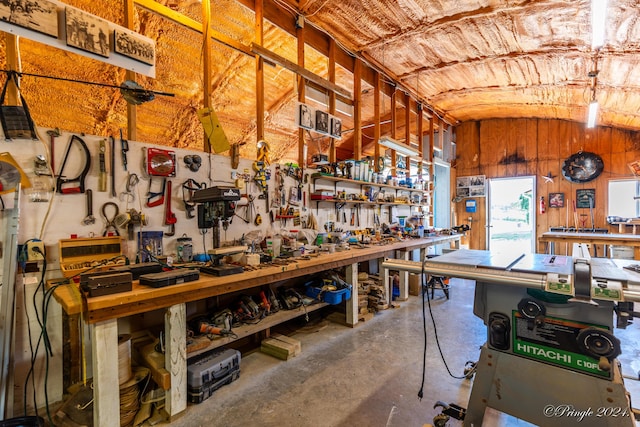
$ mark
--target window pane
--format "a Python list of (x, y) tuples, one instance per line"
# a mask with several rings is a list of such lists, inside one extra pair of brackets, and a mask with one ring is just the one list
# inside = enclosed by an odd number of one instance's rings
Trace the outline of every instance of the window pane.
[(624, 218), (633, 218), (638, 217), (638, 201), (633, 198), (637, 195), (638, 180), (619, 180), (617, 181), (609, 181), (608, 216), (618, 216)]

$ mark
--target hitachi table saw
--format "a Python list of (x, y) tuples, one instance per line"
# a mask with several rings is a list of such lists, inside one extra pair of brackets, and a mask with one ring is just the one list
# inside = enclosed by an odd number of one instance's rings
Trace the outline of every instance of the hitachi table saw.
[(458, 411), (466, 426), (482, 426), (485, 409), (489, 407), (540, 426), (635, 426), (635, 420), (616, 357), (620, 354), (620, 341), (613, 335), (614, 316), (621, 301), (640, 301), (640, 292), (629, 285), (628, 273), (609, 259), (574, 259), (565, 256), (536, 254), (503, 254), (474, 250), (459, 250), (420, 262), (386, 259), (383, 268), (476, 280), (474, 314), (482, 319), (487, 327), (487, 340), (482, 348), (467, 409)]

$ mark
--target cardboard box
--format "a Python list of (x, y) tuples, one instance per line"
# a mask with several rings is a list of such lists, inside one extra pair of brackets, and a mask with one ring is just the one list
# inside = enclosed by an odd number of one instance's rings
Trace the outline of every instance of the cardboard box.
[(422, 275), (420, 274), (415, 274), (411, 273), (413, 274), (409, 274), (409, 295), (418, 296), (419, 296), (421, 292), (422, 280)]

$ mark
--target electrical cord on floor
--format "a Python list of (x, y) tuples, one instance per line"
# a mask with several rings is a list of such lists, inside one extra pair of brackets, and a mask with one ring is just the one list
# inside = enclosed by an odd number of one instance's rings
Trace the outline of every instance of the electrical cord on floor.
[(426, 256), (422, 263), (421, 275), (422, 279), (422, 300), (423, 334), (424, 338), (423, 359), (422, 380), (420, 389), (418, 393), (419, 400), (423, 398), (424, 392), (424, 384), (426, 373), (427, 335), (425, 301), (425, 296), (426, 294), (427, 303), (434, 331), (435, 342), (442, 360), (449, 375), (450, 376), (455, 379), (464, 379), (468, 377), (465, 375), (459, 376), (453, 375), (447, 363), (440, 345), (438, 336), (436, 323), (434, 318), (429, 295), (428, 288), (426, 281), (425, 266), (427, 260)]
[[(426, 373), (426, 366), (427, 344), (427, 335), (425, 306), (424, 297), (426, 284), (425, 281), (425, 267), (426, 257), (424, 261), (423, 259), (421, 276), (422, 280), (422, 309), (423, 331), (424, 344), (423, 349), (422, 373), (421, 378), (421, 386), (418, 395), (419, 399), (422, 400), (424, 393), (424, 385)], [(428, 292), (426, 292), (427, 296), (428, 299)]]

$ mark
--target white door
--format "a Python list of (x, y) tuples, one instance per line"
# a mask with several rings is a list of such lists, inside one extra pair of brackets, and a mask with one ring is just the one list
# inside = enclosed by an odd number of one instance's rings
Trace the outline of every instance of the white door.
[(515, 252), (526, 253), (535, 252), (535, 211), (537, 204), (535, 194), (535, 177), (528, 176), (513, 178), (500, 178), (488, 180), (488, 210), (487, 215), (488, 249), (497, 252)]

